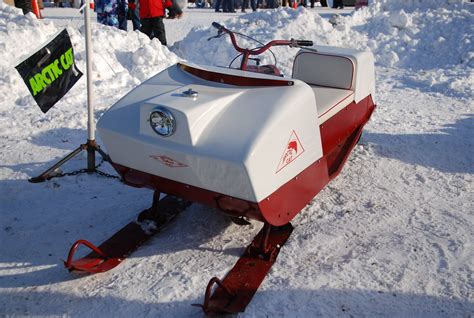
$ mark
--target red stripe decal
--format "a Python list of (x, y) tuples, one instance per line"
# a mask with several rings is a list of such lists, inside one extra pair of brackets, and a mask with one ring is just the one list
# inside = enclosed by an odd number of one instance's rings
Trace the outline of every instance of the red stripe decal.
[(322, 114), (317, 117), (320, 118), (329, 112), (338, 105), (348, 98), (354, 94), (353, 91), (352, 93), (345, 97), (340, 101), (333, 106), (332, 107)]

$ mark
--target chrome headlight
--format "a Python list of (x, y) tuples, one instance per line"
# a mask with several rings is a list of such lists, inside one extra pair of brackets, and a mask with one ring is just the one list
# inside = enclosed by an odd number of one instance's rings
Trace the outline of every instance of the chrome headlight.
[(160, 107), (155, 107), (151, 113), (149, 118), (150, 124), (153, 130), (158, 134), (165, 137), (171, 136), (175, 132), (176, 124), (174, 117), (171, 112), (167, 109), (163, 107), (159, 106)]

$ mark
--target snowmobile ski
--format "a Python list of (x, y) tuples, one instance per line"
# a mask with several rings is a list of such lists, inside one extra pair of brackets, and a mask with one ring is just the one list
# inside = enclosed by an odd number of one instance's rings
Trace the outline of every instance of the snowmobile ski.
[[(184, 200), (171, 196), (167, 196), (161, 200), (159, 192), (155, 192), (152, 207), (140, 213), (136, 221), (131, 222), (97, 247), (86, 240), (78, 240), (72, 246), (69, 252), (67, 260), (63, 263), (69, 271), (87, 272), (91, 274), (105, 272), (117, 266), (141, 245), (161, 230), (181, 212), (185, 210), (192, 202)], [(89, 254), (77, 260), (72, 260), (77, 249), (81, 244), (93, 250)]]
[[(206, 314), (233, 314), (246, 311), (244, 310), (249, 303), (272, 266), (276, 260), (281, 248), (287, 241), (293, 230), (293, 226), (289, 223), (280, 227), (272, 226), (266, 223), (262, 229), (253, 240), (244, 253), (222, 281), (218, 278), (214, 277), (210, 280), (206, 289), (204, 304), (200, 305)], [(212, 295), (211, 294), (214, 285), (217, 285)]]

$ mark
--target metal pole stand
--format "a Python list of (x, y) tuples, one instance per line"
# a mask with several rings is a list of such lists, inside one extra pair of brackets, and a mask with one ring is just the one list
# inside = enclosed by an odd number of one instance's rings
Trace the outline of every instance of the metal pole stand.
[(76, 149), (40, 175), (29, 179), (28, 182), (35, 183), (43, 182), (55, 176), (54, 172), (65, 163), (75, 157), (85, 149), (87, 152), (87, 168), (85, 172), (90, 173), (98, 173), (95, 164), (95, 152), (98, 152), (106, 162), (112, 163), (109, 156), (105, 152), (100, 149), (95, 140), (95, 126), (93, 104), (92, 73), (92, 56), (93, 52), (92, 47), (90, 15), (90, 0), (86, 0), (84, 7), (85, 42), (86, 56), (86, 64), (87, 70), (86, 74), (87, 80), (87, 95), (88, 117), (88, 139), (86, 144), (82, 144)]
[(93, 173), (97, 173), (97, 170), (95, 166), (95, 152), (99, 153), (106, 162), (112, 163), (110, 158), (97, 144), (95, 140), (88, 140), (87, 143), (81, 145), (73, 151), (38, 176), (28, 179), (29, 182), (34, 183), (40, 183), (50, 179), (55, 176), (56, 170), (64, 164), (75, 157), (83, 151), (87, 151), (87, 173), (91, 174)]

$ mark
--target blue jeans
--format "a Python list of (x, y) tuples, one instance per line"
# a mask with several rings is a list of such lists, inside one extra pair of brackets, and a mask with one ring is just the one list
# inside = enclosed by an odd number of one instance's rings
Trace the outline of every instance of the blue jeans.
[(233, 0), (223, 0), (223, 11), (226, 12), (233, 12), (234, 10), (234, 5)]
[[(256, 4), (256, 0), (250, 0), (250, 4), (253, 11), (256, 11), (257, 7)], [(243, 3), (242, 7), (242, 11), (244, 11), (247, 7), (248, 9), (249, 0), (244, 0)]]
[(120, 11), (119, 10), (118, 19), (118, 28), (122, 30), (127, 31), (127, 9), (125, 9)]
[(134, 31), (140, 29), (141, 24), (138, 11), (138, 7), (132, 10), (129, 9), (129, 15), (130, 15)]

